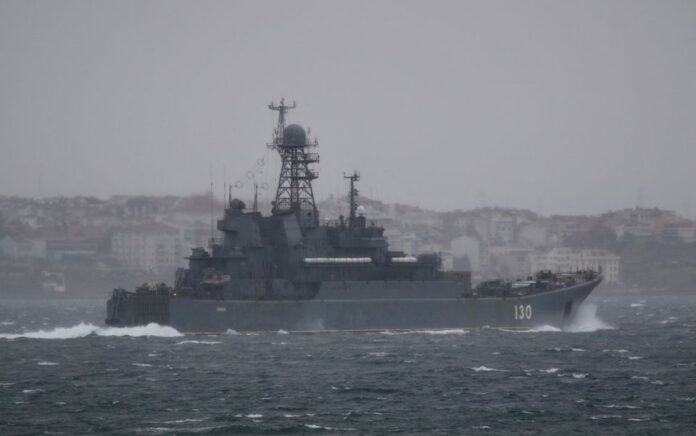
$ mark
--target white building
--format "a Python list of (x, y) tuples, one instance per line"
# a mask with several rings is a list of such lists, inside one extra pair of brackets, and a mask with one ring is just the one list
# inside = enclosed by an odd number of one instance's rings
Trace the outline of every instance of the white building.
[(696, 242), (696, 226), (691, 222), (681, 222), (683, 223), (666, 224), (663, 229), (663, 238), (665, 241), (674, 242), (691, 243)]
[(488, 242), (497, 245), (504, 245), (514, 242), (515, 234), (516, 221), (515, 217), (504, 216), (496, 213), (495, 214), (482, 216), (473, 218), (468, 224), (476, 233), (482, 242)]
[(541, 254), (534, 254), (530, 256), (530, 274), (540, 270), (550, 270), (554, 272), (571, 272), (579, 270), (586, 270), (591, 269), (596, 271), (601, 268), (604, 275), (604, 282), (608, 284), (613, 284), (619, 282), (619, 271), (620, 257), (605, 250), (599, 249), (585, 249), (575, 250), (571, 248), (563, 247), (558, 247)]
[(166, 225), (153, 223), (154, 224), (140, 225), (118, 230), (112, 235), (111, 246), (113, 256), (130, 266), (135, 266), (154, 273), (159, 273), (164, 270), (184, 266), (186, 265), (185, 254), (177, 230)]

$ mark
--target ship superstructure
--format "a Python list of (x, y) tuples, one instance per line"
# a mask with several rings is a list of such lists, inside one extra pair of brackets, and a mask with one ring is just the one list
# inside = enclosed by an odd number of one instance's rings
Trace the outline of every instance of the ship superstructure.
[[(360, 179), (357, 171), (346, 177), (350, 180), (350, 210), (347, 219), (341, 216), (336, 220), (320, 225), (311, 182), (319, 176), (310, 166), (320, 160), (318, 154), (312, 150), (319, 144), (316, 140), (310, 141), (304, 128), (297, 124), (285, 125), (286, 112), (296, 106), (287, 106), (283, 100), (277, 105), (271, 104), (269, 108), (278, 112), (278, 123), (270, 146), (280, 154), (281, 168), (271, 216), (265, 216), (254, 210), (246, 210), (246, 205), (239, 199), (229, 199), (223, 219), (217, 221), (217, 229), (225, 235), (222, 241), (214, 241), (209, 250), (195, 249), (189, 258), (190, 268), (179, 271), (175, 285), (177, 291), (195, 296), (228, 299), (305, 299), (314, 297), (324, 281), (369, 280), (431, 280), (442, 276), (439, 257), (435, 254), (412, 257), (400, 252), (389, 251), (383, 228), (368, 223), (366, 217), (357, 213), (357, 190), (354, 184)], [(462, 282), (462, 293), (467, 286)]]

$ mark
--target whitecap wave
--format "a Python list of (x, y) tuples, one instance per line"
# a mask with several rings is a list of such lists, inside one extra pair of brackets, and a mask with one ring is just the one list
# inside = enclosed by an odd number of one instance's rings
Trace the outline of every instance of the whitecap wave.
[(477, 372), (492, 372), (496, 371), (500, 372), (504, 372), (505, 370), (498, 369), (487, 367), (482, 365), (482, 366), (470, 368), (474, 371)]
[(551, 348), (545, 349), (545, 351), (552, 352), (585, 352), (586, 350), (581, 348), (569, 347), (555, 347)]
[(181, 419), (174, 419), (170, 421), (162, 421), (162, 424), (169, 424), (167, 425), (176, 424), (187, 424), (191, 422), (202, 422), (209, 418), (183, 418)]
[(304, 427), (314, 430), (336, 431), (356, 431), (358, 430), (354, 428), (344, 427), (337, 427), (321, 426), (314, 424), (304, 424)]
[(211, 345), (219, 344), (222, 342), (218, 341), (214, 341), (198, 340), (186, 340), (176, 343), (176, 345), (194, 344)]
[(617, 414), (601, 414), (599, 415), (594, 415), (589, 418), (592, 420), (612, 419), (618, 419), (622, 418), (622, 416)]
[(603, 405), (599, 407), (601, 407), (613, 409), (639, 409), (640, 407), (639, 406), (620, 404), (610, 404), (608, 405)]
[(207, 419), (208, 418), (185, 418), (181, 419), (177, 419), (168, 421), (162, 421), (162, 424), (169, 424), (167, 425), (175, 424), (196, 423), (201, 422)]
[(555, 373), (559, 371), (559, 368), (555, 368), (555, 367), (553, 368), (546, 369), (544, 370), (540, 370), (540, 372), (543, 372), (551, 374)]
[(470, 330), (460, 329), (443, 329), (439, 330), (424, 330), (416, 331), (416, 333), (426, 334), (433, 335), (448, 335), (453, 334), (457, 335), (468, 334)]
[(470, 333), (470, 331), (465, 329), (429, 329), (425, 330), (388, 330), (380, 332), (380, 334), (387, 335), (395, 335), (416, 334), (439, 335), (461, 335)]
[(624, 353), (628, 353), (629, 351), (625, 349), (604, 349), (601, 351), (605, 352), (609, 352)]
[(0, 334), (0, 339), (16, 339), (20, 338), (35, 339), (72, 339), (85, 337), (91, 335), (110, 337), (115, 336), (119, 337), (123, 336), (138, 337), (146, 336), (167, 337), (178, 337), (183, 335), (174, 328), (153, 323), (144, 326), (124, 327), (102, 327), (87, 323), (81, 323), (71, 327), (59, 327), (52, 330), (42, 330), (12, 334)]
[(42, 366), (54, 366), (58, 365), (58, 363), (49, 361), (41, 361), (37, 362), (37, 365)]
[(518, 329), (510, 329), (500, 328), (496, 330), (507, 332), (522, 333), (527, 333), (550, 332), (561, 332), (561, 329), (550, 325), (542, 325), (537, 327)]

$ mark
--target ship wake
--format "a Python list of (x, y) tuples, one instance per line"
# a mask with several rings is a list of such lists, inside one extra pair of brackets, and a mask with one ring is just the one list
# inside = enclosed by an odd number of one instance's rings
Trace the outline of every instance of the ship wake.
[(124, 327), (103, 327), (88, 323), (82, 323), (69, 327), (58, 327), (51, 330), (41, 330), (19, 333), (6, 333), (0, 334), (0, 339), (10, 339), (10, 340), (22, 338), (33, 339), (74, 339), (87, 337), (91, 335), (109, 337), (109, 336), (120, 337), (178, 337), (184, 335), (173, 328), (152, 323), (144, 326)]

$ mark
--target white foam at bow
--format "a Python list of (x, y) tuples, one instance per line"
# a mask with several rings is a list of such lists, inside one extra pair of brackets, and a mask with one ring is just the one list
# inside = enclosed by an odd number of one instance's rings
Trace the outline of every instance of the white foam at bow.
[(597, 317), (597, 305), (589, 303), (584, 303), (579, 307), (578, 311), (572, 321), (564, 330), (570, 332), (593, 332), (599, 330), (610, 330), (614, 328)]
[(71, 327), (59, 327), (52, 330), (40, 330), (36, 331), (12, 334), (0, 334), (0, 339), (16, 339), (20, 338), (39, 339), (70, 339), (86, 337), (93, 334), (99, 336), (124, 336), (139, 337), (144, 336), (173, 337), (184, 336), (173, 327), (163, 326), (153, 323), (144, 326), (126, 327), (101, 327), (88, 323), (81, 323)]

